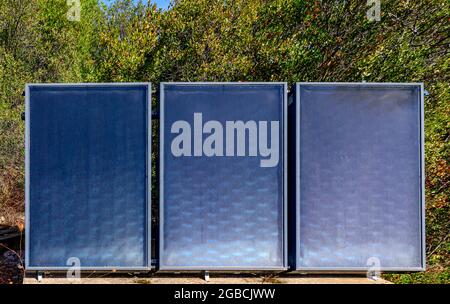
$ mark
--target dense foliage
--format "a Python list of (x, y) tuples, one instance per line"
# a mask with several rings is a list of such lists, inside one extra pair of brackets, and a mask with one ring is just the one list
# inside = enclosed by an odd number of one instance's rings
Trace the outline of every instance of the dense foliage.
[(160, 81), (287, 81), (291, 84), (296, 81), (341, 81), (424, 82), (429, 95), (425, 98), (426, 148), (427, 273), (414, 274), (393, 274), (388, 277), (397, 282), (450, 282), (450, 72), (450, 2), (446, 0), (381, 0), (381, 21), (370, 21), (366, 15), (368, 7), (365, 1), (271, 0), (177, 0), (165, 12), (152, 5), (121, 0), (108, 7), (94, 0), (81, 0), (81, 17), (79, 22), (67, 20), (67, 0), (0, 0), (0, 223), (23, 225), (24, 160), (24, 124), (20, 116), (24, 109), (23, 89), (26, 82), (65, 82), (152, 81), (155, 88)]

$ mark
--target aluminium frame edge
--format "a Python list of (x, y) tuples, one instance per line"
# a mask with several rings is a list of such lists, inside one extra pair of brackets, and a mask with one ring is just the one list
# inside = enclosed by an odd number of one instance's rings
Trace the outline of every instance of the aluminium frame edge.
[(285, 269), (289, 269), (288, 246), (289, 237), (288, 236), (288, 186), (288, 177), (287, 172), (288, 152), (288, 115), (287, 111), (288, 105), (288, 86), (287, 82), (282, 83), (283, 91), (282, 113), (283, 127), (282, 139), (283, 141), (283, 189), (282, 187), (283, 195), (283, 254), (283, 266)]
[(25, 233), (25, 269), (29, 269), (30, 247), (30, 84), (27, 83), (25, 86), (25, 225), (24, 229)]
[(163, 270), (162, 262), (162, 258), (164, 255), (164, 205), (164, 154), (164, 148), (165, 142), (164, 135), (165, 109), (164, 94), (164, 90), (165, 82), (160, 82), (159, 111), (159, 230), (158, 247), (157, 270)]
[(152, 86), (151, 82), (147, 82), (146, 103), (146, 124), (147, 128), (146, 133), (146, 139), (147, 143), (146, 152), (146, 189), (147, 187), (146, 196), (146, 218), (147, 216), (146, 225), (146, 243), (147, 256), (146, 254), (147, 264), (145, 268), (152, 269), (152, 260), (151, 256), (152, 250), (151, 246), (152, 242), (152, 233), (151, 228), (152, 218), (151, 214), (152, 206), (152, 160), (152, 95)]
[(419, 106), (420, 116), (419, 120), (420, 126), (419, 125), (421, 139), (420, 144), (420, 154), (421, 166), (420, 170), (421, 178), (421, 214), (422, 236), (421, 242), (422, 248), (422, 267), (421, 271), (426, 271), (426, 222), (425, 218), (426, 214), (425, 189), (425, 148), (424, 113), (424, 86), (423, 82), (418, 84), (420, 87)]

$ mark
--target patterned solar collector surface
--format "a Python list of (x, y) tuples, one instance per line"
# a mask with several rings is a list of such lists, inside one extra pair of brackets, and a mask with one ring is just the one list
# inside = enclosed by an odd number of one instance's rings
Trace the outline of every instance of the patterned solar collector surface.
[(81, 269), (128, 269), (147, 268), (149, 264), (147, 201), (147, 152), (149, 97), (149, 84), (116, 84), (76, 85), (28, 85), (27, 91), (27, 269), (62, 269), (73, 265), (71, 258), (79, 258)]
[(421, 85), (317, 84), (297, 84), (298, 103), (296, 108), (300, 110), (299, 133), (299, 185), (297, 215), (297, 269), (341, 270), (350, 269), (366, 269), (370, 266), (378, 266), (386, 270), (423, 269), (422, 185)]
[[(161, 167), (160, 254), (160, 268), (164, 270), (177, 269), (281, 269), (285, 267), (284, 232), (285, 220), (284, 211), (284, 138), (285, 84), (236, 84), (166, 83), (161, 86), (162, 104), (161, 122), (163, 157)], [(234, 129), (235, 139), (228, 141), (231, 132), (226, 127), (237, 121), (245, 122), (249, 128), (241, 138)], [(278, 139), (278, 148), (269, 155), (265, 148), (275, 146)], [(213, 133), (217, 136), (213, 144), (210, 137)], [(181, 135), (185, 141), (180, 142)]]

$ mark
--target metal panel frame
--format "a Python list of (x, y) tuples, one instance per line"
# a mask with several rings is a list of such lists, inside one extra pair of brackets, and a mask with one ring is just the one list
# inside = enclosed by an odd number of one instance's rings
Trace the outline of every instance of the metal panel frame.
[(300, 86), (328, 86), (367, 87), (418, 87), (420, 92), (419, 101), (419, 114), (418, 118), (419, 128), (419, 153), (420, 157), (419, 174), (421, 183), (419, 208), (420, 208), (421, 225), (420, 229), (421, 235), (421, 267), (380, 267), (380, 271), (392, 272), (413, 271), (426, 271), (426, 250), (425, 219), (425, 179), (424, 156), (424, 87), (423, 83), (381, 83), (377, 82), (372, 83), (364, 82), (353, 83), (349, 82), (298, 82), (295, 84), (296, 92), (296, 114), (296, 133), (295, 172), (296, 184), (295, 203), (296, 208), (295, 225), (295, 234), (296, 232), (295, 243), (296, 252), (295, 261), (296, 265), (294, 271), (305, 272), (366, 272), (370, 267), (298, 267), (298, 259), (300, 247), (300, 155), (300, 137), (301, 133), (300, 126), (300, 104), (301, 100), (300, 91)]
[(59, 266), (30, 266), (29, 262), (30, 246), (30, 203), (29, 199), (30, 181), (30, 88), (35, 87), (119, 87), (130, 86), (145, 87), (147, 91), (146, 106), (147, 145), (146, 150), (146, 185), (147, 189), (146, 194), (146, 216), (148, 220), (146, 222), (146, 233), (145, 240), (147, 243), (147, 253), (145, 257), (147, 261), (145, 266), (132, 267), (122, 266), (113, 267), (111, 266), (90, 266), (84, 267), (81, 265), (80, 270), (85, 271), (96, 270), (101, 271), (124, 270), (147, 271), (152, 270), (151, 261), (151, 160), (152, 130), (151, 126), (152, 118), (151, 113), (152, 109), (151, 94), (151, 82), (138, 82), (134, 83), (27, 83), (25, 86), (25, 271), (66, 271), (73, 268), (70, 266), (65, 267)]
[[(160, 150), (159, 165), (160, 169), (159, 176), (159, 237), (159, 245), (158, 270), (165, 271), (250, 271), (255, 270), (259, 271), (278, 270), (288, 270), (287, 237), (288, 226), (287, 219), (287, 164), (287, 110), (287, 82), (160, 82), (160, 114), (159, 137)], [(161, 263), (164, 252), (164, 240), (163, 236), (164, 218), (164, 105), (164, 89), (165, 85), (174, 85), (195, 86), (199, 85), (216, 86), (228, 86), (263, 85), (282, 85), (284, 91), (283, 95), (284, 99), (282, 105), (281, 112), (283, 123), (282, 122), (283, 129), (282, 134), (283, 146), (283, 177), (282, 184), (283, 198), (282, 207), (283, 225), (282, 238), (283, 262), (281, 267), (250, 267), (246, 266), (242, 267), (236, 266), (205, 266), (201, 267), (197, 266), (166, 266)]]

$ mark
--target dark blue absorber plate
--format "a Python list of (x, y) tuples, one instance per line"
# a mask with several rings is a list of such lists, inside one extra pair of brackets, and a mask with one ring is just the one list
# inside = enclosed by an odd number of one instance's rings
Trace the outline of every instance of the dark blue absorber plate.
[[(162, 120), (163, 142), (163, 173), (161, 180), (162, 192), (160, 258), (160, 269), (250, 269), (267, 268), (278, 269), (284, 267), (284, 206), (283, 175), (284, 171), (283, 144), (283, 112), (285, 100), (285, 84), (163, 84), (162, 91), (163, 113)], [(172, 124), (181, 120), (188, 123), (194, 133), (194, 113), (201, 113), (204, 126), (208, 121), (215, 120), (224, 127), (227, 121), (268, 121), (270, 127), (272, 121), (279, 122), (279, 131), (273, 136), (269, 132), (268, 143), (279, 140), (279, 161), (271, 167), (260, 167), (262, 156), (249, 156), (249, 144), (250, 132), (246, 132), (245, 144), (247, 145), (245, 156), (174, 156), (171, 149), (173, 141), (179, 133), (171, 133)], [(194, 154), (194, 135), (191, 135), (192, 154)], [(211, 133), (205, 134), (201, 137), (204, 141)], [(225, 145), (225, 127), (222, 137)]]
[(66, 262), (72, 257), (80, 259), (81, 267), (104, 268), (138, 268), (147, 266), (147, 185), (146, 178), (147, 146), (147, 131), (148, 85), (93, 85), (48, 86), (30, 85), (29, 90), (29, 166), (29, 254), (28, 268), (68, 267)]
[(370, 265), (376, 267), (378, 258), (381, 268), (409, 269), (422, 267), (422, 212), (421, 139), (421, 85), (391, 85), (301, 84), (297, 89), (300, 96), (300, 146), (299, 157), (300, 178), (298, 236), (299, 245), (296, 268), (334, 269), (366, 268)]

